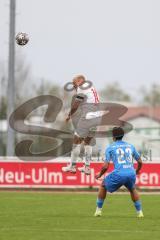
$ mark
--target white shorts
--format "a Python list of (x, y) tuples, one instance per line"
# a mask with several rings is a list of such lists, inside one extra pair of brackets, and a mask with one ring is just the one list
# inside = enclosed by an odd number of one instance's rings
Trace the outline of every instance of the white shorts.
[(72, 119), (75, 130), (75, 135), (76, 135), (82, 138), (90, 137), (94, 137), (96, 129), (96, 127), (100, 125), (101, 121), (101, 117), (99, 116), (103, 115), (99, 113), (98, 109), (98, 105), (91, 104), (87, 104), (79, 107), (75, 114), (73, 115)]

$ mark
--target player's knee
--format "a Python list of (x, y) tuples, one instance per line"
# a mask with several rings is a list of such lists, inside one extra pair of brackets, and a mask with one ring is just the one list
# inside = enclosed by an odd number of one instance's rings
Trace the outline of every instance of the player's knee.
[(77, 136), (74, 136), (73, 143), (74, 144), (81, 144), (83, 139)]
[(99, 189), (98, 197), (102, 199), (105, 199), (107, 191), (105, 187), (102, 185), (101, 185)]
[(87, 145), (89, 145), (92, 139), (92, 137), (86, 137), (84, 140), (84, 144)]
[(133, 201), (134, 202), (138, 200), (139, 200), (139, 195), (136, 189), (137, 188), (132, 188), (134, 189), (129, 190), (131, 195), (131, 197)]
[(132, 194), (137, 194), (137, 191), (135, 187), (134, 187), (129, 190)]

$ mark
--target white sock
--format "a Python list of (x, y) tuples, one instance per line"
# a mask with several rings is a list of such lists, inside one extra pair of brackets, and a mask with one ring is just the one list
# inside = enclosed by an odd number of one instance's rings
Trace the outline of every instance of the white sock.
[(86, 166), (90, 166), (90, 163), (92, 155), (92, 146), (88, 145), (86, 145), (84, 146), (85, 152), (85, 164)]
[(102, 208), (97, 207), (96, 209), (98, 210), (102, 210)]
[(73, 147), (71, 153), (71, 166), (75, 166), (80, 153), (81, 145), (82, 144), (73, 144)]

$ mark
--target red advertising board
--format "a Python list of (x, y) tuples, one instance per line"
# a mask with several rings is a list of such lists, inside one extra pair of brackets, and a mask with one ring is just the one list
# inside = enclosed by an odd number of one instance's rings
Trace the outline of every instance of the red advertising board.
[[(100, 181), (95, 180), (95, 174), (100, 170), (103, 163), (99, 163), (99, 162), (91, 164), (91, 175), (87, 176), (83, 173), (78, 172), (75, 174), (63, 173), (61, 170), (62, 166), (66, 166), (66, 163), (50, 162), (8, 162), (2, 161), (0, 164), (0, 187), (2, 188), (6, 187), (27, 188), (63, 188), (67, 187), (71, 188), (78, 187), (99, 187)], [(141, 187), (145, 187), (160, 188), (160, 164), (155, 163), (149, 164), (144, 164), (141, 172), (139, 176), (137, 176), (137, 186)], [(113, 166), (110, 166), (109, 173), (113, 168)], [(82, 166), (79, 162), (77, 166)]]

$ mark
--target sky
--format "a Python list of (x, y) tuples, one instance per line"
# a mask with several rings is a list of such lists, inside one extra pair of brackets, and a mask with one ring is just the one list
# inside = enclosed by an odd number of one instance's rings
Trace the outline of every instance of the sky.
[[(160, 83), (160, 17), (159, 11), (160, 7), (160, 0), (17, 0), (16, 17), (16, 33), (21, 31), (29, 34), (30, 40), (28, 44), (24, 47), (16, 46), (16, 51), (26, 58), (26, 62), (30, 64), (34, 82), (36, 78), (36, 85), (40, 84), (40, 79), (43, 78), (51, 82), (62, 86), (67, 82), (71, 80), (75, 74), (84, 74), (89, 80), (93, 81), (95, 86), (99, 89), (103, 89), (107, 84), (111, 84), (115, 81), (119, 82), (123, 89), (129, 92), (133, 95), (140, 94), (137, 90), (142, 84), (149, 88), (153, 82)], [(0, 62), (4, 63), (7, 70), (8, 49), (9, 15), (9, 0), (0, 0)]]

